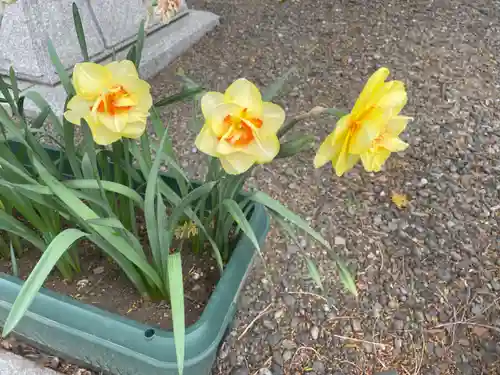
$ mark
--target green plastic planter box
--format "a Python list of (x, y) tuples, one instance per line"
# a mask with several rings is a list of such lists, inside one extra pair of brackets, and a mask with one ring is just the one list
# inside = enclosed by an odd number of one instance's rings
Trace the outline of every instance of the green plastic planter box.
[[(177, 369), (173, 333), (151, 326), (136, 322), (92, 306), (83, 304), (68, 297), (44, 289), (40, 292), (14, 332), (20, 338), (50, 353), (107, 374), (122, 375), (178, 375)], [(219, 347), (229, 329), (237, 307), (237, 299), (252, 264), (255, 250), (249, 239), (243, 235), (235, 247), (233, 254), (200, 319), (186, 330), (184, 375), (209, 375)], [(12, 305), (22, 285), (22, 281), (14, 277), (0, 273), (0, 326), (3, 326)], [(263, 244), (269, 228), (269, 218), (263, 206), (256, 204), (249, 220), (261, 244)], [(59, 152), (51, 151), (54, 158), (59, 157)]]

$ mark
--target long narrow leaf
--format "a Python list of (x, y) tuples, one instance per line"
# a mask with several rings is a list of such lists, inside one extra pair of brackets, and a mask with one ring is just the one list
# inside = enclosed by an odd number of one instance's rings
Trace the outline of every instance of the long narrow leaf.
[(12, 266), (11, 267), (13, 276), (18, 277), (19, 277), (19, 270), (17, 262), (16, 254), (12, 241), (10, 241), (10, 257)]
[(355, 282), (349, 270), (345, 264), (341, 261), (337, 259), (337, 264), (339, 271), (341, 281), (345, 288), (355, 296), (357, 297), (358, 293)]
[(281, 76), (275, 81), (267, 87), (266, 88), (262, 90), (262, 99), (265, 101), (270, 101), (278, 95), (281, 91), (283, 87), (288, 80), (290, 76), (298, 70), (294, 67), (292, 67)]
[(50, 58), (53, 65), (55, 69), (68, 96), (72, 96), (74, 93), (74, 89), (69, 76), (58, 56), (53, 44), (49, 38), (47, 47)]
[(169, 284), (170, 300), (172, 312), (173, 328), (178, 370), (179, 375), (183, 375), (185, 352), (185, 322), (184, 299), (184, 290), (182, 272), (182, 268), (181, 253), (175, 253), (168, 256), (168, 272)]
[(204, 91), (205, 90), (201, 87), (197, 87), (193, 88), (189, 88), (185, 89), (180, 92), (166, 97), (159, 100), (155, 103), (154, 104), (155, 107), (159, 108), (185, 100), (191, 98)]
[(19, 100), (19, 89), (16, 76), (13, 67), (10, 67), (9, 72), (9, 73), (11, 84), (12, 91), (16, 104)]
[(11, 333), (29, 307), (39, 290), (61, 256), (68, 250), (70, 246), (78, 240), (88, 235), (88, 234), (77, 229), (66, 229), (58, 235), (53, 240), (42, 255), (39, 261), (24, 284), (15, 301), (4, 325), (2, 335), (4, 337)]
[(238, 204), (234, 200), (230, 199), (227, 199), (222, 202), (228, 211), (240, 228), (246, 235), (251, 241), (255, 247), (259, 252), (262, 256), (259, 243), (255, 234), (250, 224), (245, 215)]
[(322, 290), (323, 290), (323, 286), (319, 272), (314, 262), (307, 256), (305, 256), (305, 258), (308, 270), (311, 277), (318, 287)]
[(306, 232), (312, 237), (327, 248), (331, 248), (330, 247), (329, 243), (317, 232), (310, 227), (307, 222), (294, 213), (277, 201), (272, 198), (268, 195), (262, 192), (255, 192), (251, 197), (252, 200), (263, 205), (276, 212), (292, 223)]
[(12, 233), (28, 241), (32, 244), (39, 249), (43, 251), (45, 248), (45, 244), (36, 233), (19, 221), (10, 215), (5, 212), (4, 210), (0, 210), (0, 230), (3, 230), (7, 232)]
[(95, 219), (91, 219), (87, 220), (88, 225), (89, 224), (102, 226), (110, 228), (119, 229), (125, 229), (123, 225), (118, 219), (114, 218), (99, 218)]
[[(147, 261), (145, 254), (140, 254), (134, 249), (128, 243), (123, 237), (115, 235), (115, 231), (98, 225), (89, 225), (92, 229), (107, 241), (117, 250), (125, 256), (128, 260), (134, 264), (159, 288), (163, 289), (163, 284), (159, 276), (153, 267)], [(46, 183), (73, 214), (84, 222), (90, 219), (96, 219), (100, 217), (93, 211), (79, 199), (75, 195), (74, 193), (48, 173), (42, 164), (33, 158), (33, 165), (39, 173), (41, 179)]]
[(142, 296), (148, 296), (149, 294), (148, 289), (144, 281), (143, 277), (139, 274), (138, 269), (134, 264), (121, 253), (111, 244), (99, 235), (95, 233), (88, 237), (93, 242), (109, 256), (115, 261), (120, 268), (134, 285)]
[[(100, 181), (104, 190), (122, 195), (130, 199), (136, 203), (140, 208), (144, 208), (144, 201), (140, 195), (135, 191), (127, 186), (110, 181)], [(84, 179), (82, 180), (72, 180), (64, 181), (63, 184), (68, 187), (76, 189), (100, 189), (99, 185), (97, 180)]]
[(142, 20), (140, 24), (138, 33), (137, 37), (135, 53), (136, 54), (135, 59), (135, 64), (138, 71), (139, 69), (144, 45), (145, 33), (145, 20)]
[(90, 60), (88, 52), (86, 40), (81, 18), (79, 10), (77, 5), (74, 1), (72, 5), (73, 18), (76, 31), (81, 51), (84, 61), (88, 61)]
[[(185, 196), (188, 192), (188, 188), (187, 184), (188, 180), (186, 175), (183, 172), (179, 165), (178, 167), (177, 161), (173, 147), (171, 138), (167, 137), (161, 148), (159, 146), (156, 150), (156, 154), (157, 158), (159, 155), (166, 160), (173, 169), (170, 170), (174, 178), (175, 178), (181, 194), (181, 196)], [(151, 111), (151, 121), (154, 129), (158, 136), (163, 139), (167, 132), (168, 134), (168, 128), (164, 126), (159, 114), (157, 110), (153, 107)]]
[[(162, 138), (153, 164), (148, 176), (145, 197), (144, 212), (148, 237), (152, 252), (154, 261), (159, 270), (162, 264), (162, 249), (160, 248), (160, 244), (158, 228), (155, 212), (155, 202), (157, 187), (158, 176), (162, 159), (161, 156), (161, 151), (165, 142), (167, 141), (168, 134), (166, 131)], [(143, 137), (147, 137), (144, 134)]]

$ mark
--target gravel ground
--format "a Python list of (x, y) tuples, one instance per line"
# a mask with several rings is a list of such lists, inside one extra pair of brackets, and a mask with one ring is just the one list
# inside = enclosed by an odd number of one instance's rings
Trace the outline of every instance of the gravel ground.
[[(273, 374), (367, 374), (394, 367), (401, 374), (500, 374), (500, 266), (499, 251), (500, 185), (500, 125), (499, 108), (500, 3), (496, 1), (434, 0), (287, 0), (193, 0), (192, 6), (220, 14), (222, 25), (153, 80), (155, 95), (173, 90), (173, 72), (180, 68), (206, 86), (221, 90), (241, 75), (263, 86), (294, 65), (300, 71), (289, 86), (289, 92), (278, 100), (292, 115), (319, 105), (350, 108), (367, 78), (381, 64), (390, 68), (393, 76), (406, 82), (410, 101), (404, 112), (414, 117), (406, 136), (411, 146), (404, 154), (392, 156), (382, 173), (369, 174), (358, 168), (342, 178), (333, 177), (330, 167), (314, 172), (311, 152), (261, 168), (255, 183), (321, 228), (355, 273), (360, 294), (358, 300), (342, 291), (329, 254), (314, 246), (307, 250), (319, 265), (324, 277), (326, 299), (318, 295), (296, 246), (288, 244), (274, 228), (269, 235), (265, 261), (268, 268), (258, 265), (246, 285), (233, 330), (223, 345), (213, 373), (222, 375)], [(196, 173), (199, 155), (193, 149), (193, 136), (186, 131), (187, 108), (165, 110), (164, 118), (172, 123), (173, 138), (182, 155), (182, 163)], [(303, 123), (299, 128), (322, 139), (334, 126), (332, 119)], [(392, 192), (404, 193), (412, 200), (406, 209), (398, 209), (390, 200)]]

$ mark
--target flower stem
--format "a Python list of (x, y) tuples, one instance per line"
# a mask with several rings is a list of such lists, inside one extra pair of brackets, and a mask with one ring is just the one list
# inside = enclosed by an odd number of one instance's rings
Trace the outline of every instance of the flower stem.
[(317, 107), (312, 108), (309, 112), (303, 113), (296, 116), (287, 121), (283, 127), (279, 130), (277, 134), (280, 139), (289, 131), (293, 129), (297, 123), (301, 121), (310, 117), (315, 117), (320, 115), (326, 113), (332, 114), (338, 117), (344, 116), (347, 112), (333, 108), (327, 108), (319, 106), (315, 106)]

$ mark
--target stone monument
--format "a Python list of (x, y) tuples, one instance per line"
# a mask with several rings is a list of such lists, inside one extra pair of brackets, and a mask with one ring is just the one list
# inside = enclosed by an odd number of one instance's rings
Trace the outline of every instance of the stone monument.
[[(49, 102), (56, 114), (62, 114), (64, 102), (66, 96), (47, 52), (47, 41), (51, 40), (65, 68), (71, 72), (74, 65), (82, 60), (80, 49), (73, 22), (72, 3), (76, 3), (79, 9), (85, 34), (90, 59), (95, 62), (108, 62), (115, 54), (117, 59), (124, 59), (129, 47), (135, 40), (141, 21), (149, 17), (143, 0), (20, 0), (6, 7), (0, 26), (0, 74), (7, 75), (11, 66), (15, 69), (22, 91), (36, 90)], [(148, 23), (139, 74), (144, 78), (148, 78), (156, 74), (218, 24), (218, 17), (209, 12), (188, 9), (185, 0), (169, 0), (177, 5), (175, 13), (169, 13), (169, 22), (165, 23), (153, 17)], [(35, 105), (28, 101), (25, 106), (28, 114), (37, 112)]]

